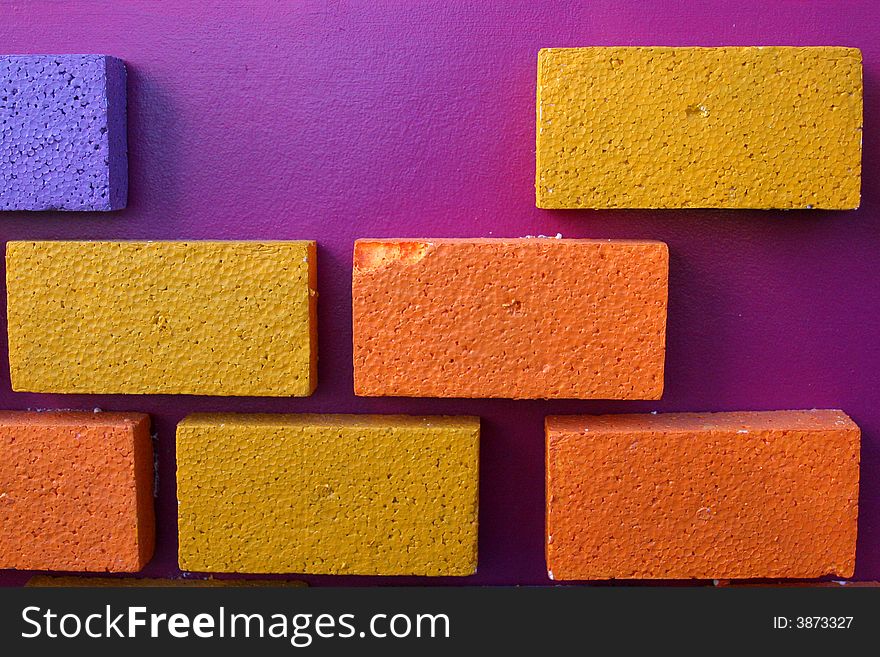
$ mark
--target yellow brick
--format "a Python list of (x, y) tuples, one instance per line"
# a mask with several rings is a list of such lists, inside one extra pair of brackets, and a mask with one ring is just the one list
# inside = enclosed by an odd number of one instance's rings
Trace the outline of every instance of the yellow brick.
[(97, 577), (35, 575), (28, 580), (25, 587), (48, 588), (80, 588), (84, 587), (117, 588), (166, 588), (170, 587), (191, 588), (253, 588), (258, 587), (273, 588), (282, 587), (299, 588), (307, 586), (305, 582), (293, 580), (220, 579), (180, 578), (173, 579), (120, 577), (116, 578)]
[(177, 428), (179, 562), (181, 569), (205, 572), (296, 573), (382, 575), (467, 575), (475, 572), (477, 563), (479, 419), (470, 417), (432, 417), (332, 415), (195, 415), (186, 418)]
[(12, 387), (17, 391), (60, 393), (161, 393), (218, 395), (307, 396), (316, 385), (316, 255), (314, 242), (46, 242), (9, 242), (6, 255), (7, 271), (9, 350)]
[(862, 126), (862, 58), (858, 49), (837, 47), (751, 47), (743, 48), (599, 47), (542, 50), (538, 56), (536, 200), (540, 208), (806, 208), (851, 209), (859, 206)]

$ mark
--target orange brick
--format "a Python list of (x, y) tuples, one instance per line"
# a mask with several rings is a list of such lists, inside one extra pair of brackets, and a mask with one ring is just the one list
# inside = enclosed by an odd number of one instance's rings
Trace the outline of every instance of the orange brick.
[(578, 416), (550, 417), (546, 419), (546, 556), (549, 575), (555, 579), (681, 579), (812, 578), (826, 575), (853, 576), (857, 532), (860, 429), (840, 410), (695, 414)]
[(364, 396), (649, 399), (660, 398), (663, 387), (668, 264), (668, 248), (661, 242), (552, 239), (465, 239), (397, 240), (357, 240), (354, 252), (353, 295), (354, 381), (356, 394)]
[(734, 586), (739, 587), (774, 588), (778, 588), (782, 587), (789, 588), (873, 588), (880, 587), (880, 582), (872, 581), (835, 580), (827, 581), (792, 581), (788, 580), (778, 581), (739, 582), (741, 581), (730, 582), (729, 580), (716, 580), (714, 584), (718, 587)]
[(149, 416), (136, 413), (45, 412), (0, 412), (0, 568), (43, 570), (112, 572), (132, 572), (141, 570), (151, 558), (154, 546), (153, 461)]

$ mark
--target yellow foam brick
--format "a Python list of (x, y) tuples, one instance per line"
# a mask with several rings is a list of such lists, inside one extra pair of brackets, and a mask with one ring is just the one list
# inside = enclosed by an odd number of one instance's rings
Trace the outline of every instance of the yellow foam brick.
[(473, 574), (477, 561), (479, 418), (333, 415), (194, 415), (187, 417), (177, 428), (177, 472), (179, 560), (180, 569), (205, 572), (452, 576)]
[(49, 241), (8, 243), (6, 252), (10, 367), (13, 390), (56, 393), (164, 393), (214, 395), (302, 396), (311, 394), (316, 384), (316, 255), (314, 242), (97, 242)]
[(174, 579), (156, 578), (143, 578), (121, 577), (117, 578), (68, 576), (35, 575), (28, 580), (25, 587), (48, 588), (165, 588), (173, 587), (186, 588), (275, 588), (279, 587), (292, 588), (299, 588), (307, 586), (305, 582), (292, 580), (277, 580), (193, 578), (178, 578)]
[(536, 199), (540, 208), (806, 208), (851, 209), (859, 206), (862, 126), (862, 59), (858, 49), (838, 47), (763, 47), (682, 48), (660, 47), (598, 47), (541, 50), (538, 58)]

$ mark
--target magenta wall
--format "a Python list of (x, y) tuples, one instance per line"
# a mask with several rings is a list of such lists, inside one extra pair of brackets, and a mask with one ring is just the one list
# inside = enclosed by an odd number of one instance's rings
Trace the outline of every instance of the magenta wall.
[[(112, 214), (8, 213), (0, 216), (1, 239), (317, 239), (319, 243), (320, 371), (318, 392), (308, 399), (238, 399), (156, 396), (146, 397), (20, 394), (10, 392), (3, 325), (0, 408), (63, 407), (148, 411), (153, 417), (159, 449), (159, 550), (146, 574), (176, 576), (174, 424), (191, 411), (341, 412), (474, 414), (483, 417), (479, 574), (445, 583), (548, 584), (543, 561), (543, 416), (554, 413), (840, 407), (864, 429), (857, 579), (880, 579), (880, 306), (880, 168), (880, 2), (808, 2), (753, 0), (738, 2), (426, 2), (307, 2), (165, 3), (160, 10), (147, 0), (0, 3), (0, 49), (5, 53), (109, 53), (125, 59), (129, 68), (130, 195), (128, 209)], [(533, 193), (536, 53), (541, 46), (640, 45), (846, 45), (863, 49), (865, 80), (863, 208), (855, 212), (619, 211), (537, 211)], [(666, 394), (661, 402), (357, 399), (352, 394), (350, 303), (351, 242), (358, 237), (520, 236), (559, 233), (566, 237), (655, 238), (670, 244), (671, 260)], [(311, 583), (351, 584), (426, 580), (308, 577)], [(0, 583), (22, 583), (27, 575), (0, 571)]]

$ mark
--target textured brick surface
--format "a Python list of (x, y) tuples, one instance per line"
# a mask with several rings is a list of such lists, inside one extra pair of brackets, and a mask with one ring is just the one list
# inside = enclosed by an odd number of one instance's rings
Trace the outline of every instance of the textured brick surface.
[(179, 515), (179, 561), (181, 569), (208, 572), (298, 573), (380, 575), (468, 575), (476, 570), (477, 544), (479, 419), (464, 417), (241, 415), (190, 415), (177, 428), (177, 451)]
[(663, 390), (668, 257), (666, 245), (658, 242), (539, 239), (441, 239), (437, 240), (360, 240), (355, 243), (353, 285), (354, 379), (356, 395), (371, 396), (657, 399)]
[(0, 568), (110, 572), (138, 572), (151, 558), (154, 545), (153, 477), (153, 456), (148, 416), (136, 413), (38, 412), (0, 411)]
[(125, 207), (127, 195), (126, 74), (124, 62), (113, 57), (101, 55), (0, 55), (0, 210), (113, 210)]
[(546, 423), (547, 566), (554, 579), (708, 578), (812, 578), (830, 574), (851, 578), (854, 569), (859, 489), (859, 429), (843, 412), (831, 410), (734, 413), (548, 417)]
[(723, 48), (614, 47), (541, 50), (538, 61), (536, 205), (543, 208), (811, 208), (850, 209), (859, 206), (862, 126), (862, 71), (860, 51), (852, 48), (727, 47)]
[(789, 580), (771, 581), (743, 581), (715, 580), (714, 585), (720, 587), (730, 586), (743, 587), (778, 588), (780, 587), (793, 588), (873, 588), (880, 587), (880, 582), (870, 581), (835, 580), (825, 581), (793, 581)]
[(101, 587), (114, 588), (118, 587), (153, 588), (179, 587), (184, 588), (225, 588), (229, 587), (244, 588), (264, 587), (268, 588), (289, 587), (305, 587), (307, 583), (293, 580), (219, 579), (182, 578), (170, 579), (130, 577), (89, 577), (37, 575), (29, 579), (25, 586), (42, 588)]
[(162, 393), (224, 395), (302, 396), (312, 394), (316, 381), (316, 259), (314, 242), (9, 242), (7, 249), (9, 355), (13, 390), (70, 393)]

